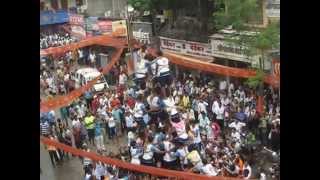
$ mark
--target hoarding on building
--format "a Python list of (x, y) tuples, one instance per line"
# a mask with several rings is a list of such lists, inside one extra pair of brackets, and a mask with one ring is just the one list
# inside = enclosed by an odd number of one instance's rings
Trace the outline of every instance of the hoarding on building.
[(248, 56), (248, 51), (247, 47), (241, 46), (240, 46), (225, 39), (226, 37), (222, 34), (215, 34), (209, 38), (211, 38), (212, 55), (215, 57), (233, 60), (248, 63), (255, 67), (259, 67), (259, 56)]
[(99, 31), (103, 34), (111, 34), (112, 32), (112, 21), (110, 20), (98, 20), (97, 23), (97, 27), (95, 28), (98, 28), (98, 32)]
[(122, 37), (127, 36), (127, 30), (126, 21), (124, 20), (121, 20), (117, 21), (113, 21), (112, 24), (112, 35), (115, 36)]
[(56, 24), (60, 23), (64, 23), (69, 22), (69, 13), (68, 15), (67, 11), (60, 11), (62, 10), (54, 12), (50, 11), (44, 11), (40, 12), (40, 26), (45, 25)]
[(82, 15), (74, 14), (70, 14), (69, 17), (69, 24), (74, 25), (84, 26), (84, 16)]
[(75, 14), (70, 14), (69, 17), (69, 22), (71, 29), (71, 34), (76, 37), (82, 39), (86, 37), (85, 24), (84, 17), (83, 15)]
[(162, 50), (167, 50), (173, 52), (180, 53), (186, 55), (204, 58), (208, 59), (212, 59), (212, 52), (211, 47), (209, 43), (204, 43), (194, 42), (182, 40), (173, 39), (162, 37), (160, 37), (160, 46)]
[(85, 29), (81, 26), (75, 25), (71, 25), (71, 27), (72, 35), (77, 37), (81, 39), (86, 37), (86, 33)]

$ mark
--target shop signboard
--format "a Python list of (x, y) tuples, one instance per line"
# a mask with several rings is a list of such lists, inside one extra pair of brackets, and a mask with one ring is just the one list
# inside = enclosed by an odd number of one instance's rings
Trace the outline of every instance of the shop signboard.
[[(237, 61), (253, 64), (255, 66), (259, 66), (259, 56), (255, 55), (256, 56), (248, 56), (248, 48), (244, 46), (240, 46), (227, 40), (226, 36), (230, 35), (228, 34), (215, 34), (210, 37), (210, 39), (212, 50), (212, 55), (215, 57), (227, 59)], [(248, 35), (250, 34), (249, 32)]]
[(170, 38), (160, 37), (160, 46), (162, 50), (165, 50), (173, 52), (180, 53), (184, 55), (186, 55), (204, 58), (211, 59), (213, 57), (211, 53), (212, 53), (211, 47), (209, 43), (204, 43), (194, 42), (182, 40), (172, 39)]

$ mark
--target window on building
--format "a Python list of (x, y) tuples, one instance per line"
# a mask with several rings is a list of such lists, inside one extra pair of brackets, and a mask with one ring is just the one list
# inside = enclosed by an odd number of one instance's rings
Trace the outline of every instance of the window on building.
[(80, 6), (84, 5), (84, 0), (76, 0), (76, 6)]

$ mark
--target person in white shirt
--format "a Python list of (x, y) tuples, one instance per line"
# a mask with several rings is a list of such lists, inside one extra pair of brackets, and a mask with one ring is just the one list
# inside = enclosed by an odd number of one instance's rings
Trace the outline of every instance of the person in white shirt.
[(199, 113), (200, 112), (205, 112), (203, 113), (207, 114), (207, 109), (208, 103), (203, 100), (203, 98), (201, 98), (198, 104)]
[(190, 128), (193, 135), (193, 143), (195, 147), (196, 147), (199, 152), (200, 152), (201, 148), (201, 138), (199, 124), (193, 121), (191, 122), (190, 123)]
[(235, 121), (229, 124), (230, 129), (231, 128), (236, 128), (234, 129), (238, 132), (241, 132), (242, 127), (246, 126), (246, 124), (239, 121), (240, 120), (235, 120)]
[(211, 106), (212, 113), (217, 115), (217, 111), (216, 113), (217, 110), (218, 105), (219, 106), (218, 100), (220, 99), (216, 97), (214, 100), (213, 104), (212, 102), (212, 108)]
[(225, 80), (221, 80), (223, 81), (220, 81), (219, 86), (219, 90), (225, 90), (227, 86), (227, 82)]
[(131, 161), (132, 164), (136, 164), (140, 165), (141, 164), (140, 159), (140, 157), (143, 153), (142, 149), (140, 149), (136, 142), (137, 141), (132, 141), (130, 145)]
[(139, 94), (133, 110), (134, 112), (134, 117), (135, 121), (139, 124), (139, 127), (143, 128), (145, 125), (143, 119), (143, 117), (146, 113), (145, 105), (144, 105), (142, 101), (143, 101), (143, 95), (141, 94)]
[(186, 157), (189, 152), (188, 150), (188, 146), (184, 145), (180, 143), (178, 143), (178, 148), (175, 154), (177, 158), (178, 157), (180, 161), (181, 170), (182, 169), (183, 171), (188, 164), (188, 161)]
[(109, 118), (107, 120), (109, 129), (108, 131), (109, 135), (109, 139), (112, 139), (113, 140), (116, 135), (116, 123), (115, 119), (111, 116), (109, 116)]
[(214, 108), (213, 111), (216, 116), (217, 121), (222, 131), (224, 130), (224, 121), (225, 109), (221, 102), (219, 100), (218, 105), (219, 106), (214, 105), (216, 106), (213, 105)]
[(244, 165), (243, 175), (244, 179), (250, 179), (252, 175), (252, 171), (251, 166), (247, 163), (249, 162), (245, 162)]
[(120, 75), (119, 76), (119, 85), (124, 86), (125, 86), (125, 85), (127, 82), (128, 78), (124, 71), (121, 71)]
[(176, 163), (177, 157), (176, 159), (175, 152), (173, 150), (175, 149), (175, 145), (172, 143), (171, 143), (170, 139), (171, 139), (169, 135), (167, 135), (165, 141), (163, 141), (164, 149), (165, 153), (166, 152), (164, 156), (163, 157), (163, 164), (164, 162), (163, 166), (168, 169), (176, 169)]
[(163, 53), (159, 50), (157, 52), (157, 56), (158, 56), (152, 63), (156, 65), (156, 71), (154, 75), (156, 77), (155, 80), (156, 83), (160, 83), (163, 95), (166, 96), (166, 93), (165, 88), (170, 86), (172, 82), (172, 79), (169, 64), (169, 60), (165, 57), (163, 57)]
[(83, 60), (84, 57), (83, 52), (81, 49), (78, 49), (78, 51), (79, 59), (78, 64), (83, 65), (84, 61), (83, 63), (84, 58)]
[(89, 57), (90, 63), (92, 67), (96, 67), (95, 66), (96, 59), (95, 61), (96, 58), (95, 53), (91, 52), (89, 55)]
[(241, 136), (239, 132), (234, 129), (236, 128), (233, 128), (232, 131), (231, 136), (235, 142), (241, 142)]
[(94, 173), (96, 177), (97, 180), (101, 180), (106, 174), (107, 176), (106, 168), (104, 164), (100, 162), (97, 162), (95, 166)]
[(203, 159), (203, 162), (204, 166), (202, 167), (200, 172), (208, 176), (217, 176), (218, 174), (218, 172), (216, 168), (211, 165), (213, 164), (209, 163), (208, 162), (206, 159)]

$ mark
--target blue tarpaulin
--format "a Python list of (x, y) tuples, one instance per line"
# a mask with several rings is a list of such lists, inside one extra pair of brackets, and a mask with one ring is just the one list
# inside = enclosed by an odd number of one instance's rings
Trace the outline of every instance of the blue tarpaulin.
[(69, 15), (67, 11), (60, 10), (55, 12), (51, 11), (44, 11), (40, 12), (40, 26), (45, 25), (56, 24), (60, 23), (64, 23), (69, 22)]

